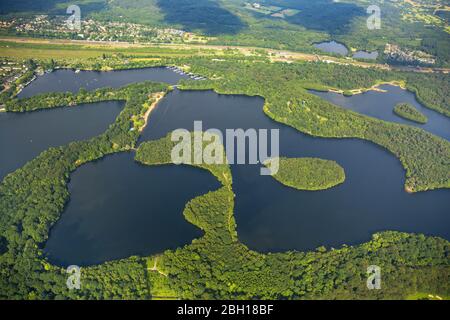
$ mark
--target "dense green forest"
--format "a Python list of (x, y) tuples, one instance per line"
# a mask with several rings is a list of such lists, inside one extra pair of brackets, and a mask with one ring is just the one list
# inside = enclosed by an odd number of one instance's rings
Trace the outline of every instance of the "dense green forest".
[(223, 8), (220, 5), (217, 1), (207, 0), (158, 0), (157, 4), (161, 10), (164, 16), (164, 21), (167, 23), (181, 26), (189, 31), (195, 31), (200, 30), (204, 33), (209, 35), (226, 34), (236, 34), (246, 26), (238, 16)]
[[(160, 61), (151, 61), (148, 65), (166, 64), (171, 65), (190, 66), (190, 71), (216, 80), (182, 82), (181, 88), (190, 89), (213, 89), (221, 93), (255, 95), (265, 98), (266, 102), (264, 109), (267, 115), (275, 120), (291, 126), (305, 133), (321, 137), (359, 138), (371, 141), (387, 149), (399, 158), (406, 170), (405, 188), (409, 191), (421, 191), (450, 186), (450, 175), (447, 169), (450, 161), (450, 149), (448, 141), (417, 128), (383, 121), (343, 109), (309, 93), (306, 89), (326, 90), (330, 89), (349, 90), (357, 88), (369, 88), (378, 83), (397, 81), (403, 82), (408, 90), (415, 92), (417, 99), (426, 106), (450, 117), (450, 98), (447, 93), (450, 89), (450, 79), (444, 74), (424, 74), (409, 72), (397, 72), (324, 63), (267, 63), (264, 57), (253, 57), (247, 58), (237, 55), (218, 60), (207, 57), (166, 58)], [(5, 103), (9, 110), (26, 110), (73, 103), (77, 103), (71, 94), (52, 94), (20, 100), (14, 99)], [(86, 94), (86, 99), (78, 102), (98, 101), (106, 91), (99, 90), (95, 93), (80, 92), (80, 98)], [(140, 61), (136, 67), (146, 66)]]
[[(203, 81), (183, 81), (181, 88), (202, 90), (211, 89), (223, 94), (241, 94), (264, 97), (265, 101), (264, 112), (274, 120), (291, 126), (302, 132), (319, 137), (350, 138), (358, 138), (371, 141), (387, 149), (399, 159), (406, 171), (405, 189), (410, 192), (450, 187), (450, 174), (448, 170), (450, 163), (450, 143), (419, 128), (384, 121), (362, 115), (336, 106), (308, 92), (305, 88), (324, 90), (328, 88), (348, 89), (361, 87), (368, 88), (379, 82), (405, 79), (408, 88), (418, 88), (415, 93), (427, 106), (436, 107), (435, 101), (448, 101), (445, 88), (449, 88), (448, 78), (432, 76), (427, 79), (437, 87), (433, 94), (428, 94), (432, 84), (419, 88), (425, 79), (424, 75), (391, 72), (353, 67), (313, 63), (304, 63), (292, 64), (225, 61), (218, 62), (207, 59), (197, 58), (183, 63), (192, 65), (192, 71), (217, 80)], [(438, 105), (443, 113), (448, 114), (448, 105)]]
[[(309, 252), (257, 253), (240, 243), (233, 214), (234, 200), (230, 170), (227, 165), (200, 166), (215, 176), (222, 184), (221, 188), (191, 200), (183, 211), (187, 220), (204, 231), (204, 236), (181, 248), (150, 257), (135, 257), (82, 268), (82, 290), (68, 290), (66, 286), (67, 273), (61, 267), (50, 264), (42, 252), (43, 245), (48, 238), (50, 229), (59, 218), (69, 197), (67, 185), (71, 173), (83, 164), (116, 152), (132, 152), (140, 133), (133, 129), (133, 118), (143, 115), (154, 93), (169, 91), (167, 85), (145, 82), (116, 89), (82, 90), (76, 94), (54, 93), (23, 99), (5, 96), (8, 110), (17, 112), (104, 100), (125, 100), (126, 107), (107, 131), (98, 137), (47, 150), (18, 170), (8, 175), (0, 185), (0, 298), (51, 299), (144, 299), (170, 296), (189, 299), (210, 298), (303, 299), (319, 298), (342, 299), (382, 299), (405, 298), (418, 292), (450, 296), (449, 242), (441, 238), (395, 232), (374, 233), (372, 240), (362, 244), (334, 249), (321, 247)], [(448, 114), (448, 79), (443, 76), (384, 71), (318, 63), (270, 64), (261, 60), (239, 56), (217, 61), (210, 57), (188, 58), (173, 57), (157, 62), (189, 67), (191, 72), (209, 77), (208, 81), (183, 81), (182, 89), (213, 89), (220, 93), (256, 95), (266, 98), (264, 110), (269, 117), (309, 134), (320, 137), (357, 138), (368, 140), (387, 148), (401, 160), (406, 170), (406, 185), (412, 192), (449, 186), (450, 147), (448, 142), (417, 128), (377, 120), (335, 106), (309, 93), (307, 89), (341, 89), (368, 88), (379, 82), (402, 81), (429, 107)], [(170, 164), (173, 142), (166, 138), (141, 144), (136, 152), (136, 160), (146, 165)], [(374, 264), (383, 269), (383, 290), (366, 290), (367, 267)], [(148, 270), (155, 263), (158, 270)]]
[(284, 185), (297, 189), (313, 191), (329, 189), (345, 181), (345, 173), (343, 168), (334, 161), (315, 158), (279, 158), (279, 171), (272, 177)]
[[(436, 292), (446, 295), (448, 290), (448, 284), (438, 283), (448, 275), (448, 242), (437, 238), (427, 238), (421, 235), (411, 235), (394, 232), (387, 232), (374, 235), (371, 241), (359, 246), (328, 250), (323, 247), (308, 253), (292, 252), (272, 254), (261, 254), (250, 250), (239, 242), (233, 215), (233, 192), (230, 178), (224, 180), (219, 177), (230, 174), (222, 165), (204, 166), (224, 184), (222, 188), (191, 200), (185, 207), (184, 214), (186, 219), (203, 230), (206, 234), (200, 239), (194, 240), (192, 244), (173, 251), (168, 251), (157, 257), (150, 257), (147, 265), (156, 266), (156, 270), (149, 272), (150, 291), (155, 298), (171, 295), (187, 299), (211, 299), (215, 298), (236, 299), (254, 298), (265, 299), (288, 299), (311, 298), (347, 299), (358, 298), (391, 298), (406, 297), (411, 290), (415, 292)], [(146, 165), (171, 164), (170, 156), (173, 144), (168, 136), (160, 140), (142, 143), (135, 158)], [(386, 284), (386, 289), (378, 292), (366, 290), (366, 268), (373, 262), (388, 272), (382, 276)], [(436, 253), (443, 249), (441, 258)], [(432, 252), (422, 251), (428, 247)]]
[[(133, 117), (145, 113), (145, 105), (153, 93), (168, 91), (167, 85), (144, 82), (110, 92), (117, 99), (126, 100), (126, 106), (115, 121), (106, 132), (101, 135), (86, 141), (74, 142), (62, 147), (52, 148), (44, 152), (20, 169), (8, 175), (0, 185), (0, 233), (2, 237), (2, 254), (0, 258), (0, 289), (2, 298), (46, 299), (88, 297), (100, 299), (123, 298), (137, 298), (147, 294), (147, 284), (145, 278), (144, 260), (140, 258), (132, 258), (125, 261), (107, 263), (97, 267), (85, 268), (86, 281), (82, 291), (77, 293), (69, 291), (65, 285), (66, 274), (63, 269), (49, 264), (43, 256), (42, 247), (48, 237), (50, 228), (58, 219), (69, 197), (67, 185), (71, 172), (84, 163), (98, 159), (110, 153), (127, 151), (134, 147), (139, 135), (138, 130), (130, 130)], [(80, 97), (75, 97), (76, 101), (82, 102), (81, 94), (89, 102), (89, 94), (80, 93)], [(43, 98), (48, 100), (48, 94)], [(119, 277), (120, 285), (116, 282)]]
[[(450, 43), (448, 39), (448, 11), (441, 5), (441, 10), (437, 10), (439, 1), (435, 0), (426, 5), (417, 2), (414, 6), (404, 1), (362, 0), (344, 0), (340, 1), (324, 0), (262, 0), (255, 3), (244, 0), (122, 0), (79, 0), (78, 4), (84, 18), (102, 21), (127, 22), (137, 23), (159, 27), (173, 27), (209, 36), (208, 44), (217, 44), (251, 46), (320, 53), (313, 45), (317, 42), (333, 39), (345, 44), (349, 49), (370, 51), (377, 50), (380, 54), (378, 60), (383, 62), (398, 63), (384, 57), (383, 52), (386, 44), (395, 44), (406, 50), (420, 50), (437, 58), (437, 66), (450, 66)], [(65, 10), (71, 3), (66, 0), (27, 0), (23, 1), (5, 0), (0, 5), (0, 15), (6, 17), (37, 14), (66, 15)], [(381, 29), (367, 29), (367, 8), (372, 5), (377, 5), (381, 11)]]
[[(209, 171), (225, 186), (231, 187), (232, 177), (230, 169), (228, 165), (223, 147), (217, 136), (211, 135), (208, 139), (205, 135), (205, 139), (203, 142), (203, 147), (200, 153), (206, 152), (207, 148), (212, 149), (220, 148), (222, 151), (219, 157), (218, 164), (208, 164), (204, 162), (200, 164), (195, 164), (193, 160), (198, 150), (195, 150), (194, 143), (195, 140), (194, 133), (191, 133), (191, 148), (190, 146), (191, 155), (190, 160), (183, 164), (200, 167)], [(160, 140), (144, 142), (139, 147), (136, 156), (137, 161), (147, 165), (156, 165), (171, 164), (172, 162), (171, 152), (178, 143), (171, 140), (171, 133), (168, 136)], [(210, 142), (206, 142), (207, 138)], [(207, 133), (203, 133), (202, 134), (207, 135)]]
[(113, 92), (111, 88), (102, 88), (92, 92), (82, 89), (76, 94), (70, 93), (47, 93), (38, 95), (25, 99), (16, 99), (18, 98), (8, 99), (5, 103), (5, 107), (7, 111), (14, 112), (20, 112), (31, 111), (50, 108), (69, 106), (74, 106), (83, 103), (92, 103), (101, 101), (116, 100), (123, 100), (125, 97), (122, 92)]
[(427, 117), (418, 110), (415, 107), (408, 103), (400, 103), (395, 106), (394, 111), (399, 116), (412, 121), (423, 124), (427, 123), (428, 120)]

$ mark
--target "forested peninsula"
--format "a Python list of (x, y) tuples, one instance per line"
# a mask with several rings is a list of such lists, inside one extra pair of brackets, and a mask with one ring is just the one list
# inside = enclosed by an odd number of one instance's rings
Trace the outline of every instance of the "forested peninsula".
[[(319, 247), (316, 251), (300, 252), (259, 253), (251, 250), (240, 242), (234, 219), (234, 196), (231, 176), (228, 165), (204, 167), (222, 182), (222, 187), (190, 201), (183, 211), (188, 221), (203, 230), (204, 235), (187, 246), (149, 257), (134, 257), (83, 268), (83, 285), (81, 290), (68, 290), (65, 284), (67, 275), (62, 267), (50, 264), (41, 250), (69, 198), (67, 185), (72, 172), (82, 165), (116, 152), (134, 152), (140, 132), (135, 127), (145, 115), (156, 94), (163, 94), (171, 89), (165, 84), (145, 82), (116, 89), (102, 89), (74, 94), (52, 93), (25, 99), (3, 96), (8, 112), (21, 112), (105, 100), (125, 100), (126, 107), (106, 132), (94, 138), (47, 150), (21, 168), (7, 176), (0, 185), (0, 297), (11, 299), (143, 299), (163, 297), (194, 299), (309, 299), (313, 298), (346, 299), (384, 299), (405, 298), (418, 293), (430, 293), (445, 296), (450, 292), (448, 280), (450, 273), (448, 255), (450, 243), (442, 238), (388, 231), (374, 234), (371, 240), (359, 245), (331, 248)], [(181, 89), (213, 89), (220, 93), (260, 96), (265, 99), (264, 112), (273, 119), (308, 134), (319, 137), (356, 138), (371, 141), (385, 148), (399, 158), (407, 172), (405, 186), (410, 192), (450, 187), (450, 151), (449, 142), (416, 128), (382, 121), (342, 109), (308, 93), (309, 88), (327, 90), (331, 88), (348, 89), (372, 86), (377, 81), (403, 80), (419, 99), (429, 107), (449, 115), (448, 79), (440, 75), (420, 75), (315, 63), (296, 63), (288, 65), (238, 56), (220, 61), (205, 57), (189, 57), (165, 58), (164, 64), (181, 66), (187, 70), (209, 78), (205, 81), (183, 81)], [(166, 138), (142, 144), (137, 150), (136, 160), (146, 165), (172, 164), (168, 153), (173, 145)], [(383, 281), (386, 285), (383, 290), (366, 290), (366, 270), (371, 263), (383, 267)]]
[[(222, 61), (218, 62), (207, 59), (198, 58), (190, 62), (192, 72), (207, 76), (211, 80), (205, 81), (183, 81), (180, 88), (187, 90), (205, 90), (212, 89), (221, 94), (243, 94), (251, 96), (260, 96), (265, 99), (264, 112), (271, 118), (312, 136), (332, 138), (357, 138), (370, 141), (388, 150), (400, 160), (406, 172), (405, 191), (414, 192), (443, 188), (450, 188), (450, 145), (448, 141), (416, 127), (384, 121), (341, 108), (309, 93), (306, 89), (314, 89), (325, 90), (332, 87), (342, 89), (370, 87), (380, 81), (392, 81), (406, 78), (407, 88), (415, 91), (417, 96), (429, 107), (449, 115), (449, 96), (445, 93), (450, 87), (449, 79), (443, 75), (430, 75), (398, 73), (372, 69), (359, 68), (347, 66), (310, 63), (287, 64), (275, 63)], [(428, 83), (424, 80), (428, 77)], [(433, 88), (429, 87), (432, 82)]]

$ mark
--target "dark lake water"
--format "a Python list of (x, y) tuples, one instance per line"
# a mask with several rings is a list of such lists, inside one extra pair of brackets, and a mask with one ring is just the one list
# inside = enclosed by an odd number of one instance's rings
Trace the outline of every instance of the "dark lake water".
[(376, 51), (371, 52), (363, 51), (358, 51), (353, 54), (353, 58), (370, 59), (374, 60), (377, 59), (378, 55), (378, 52)]
[(174, 91), (163, 100), (154, 111), (150, 122), (143, 134), (142, 140), (157, 139), (178, 128), (192, 130), (194, 120), (203, 120), (203, 129), (216, 128), (223, 130), (227, 128), (276, 128), (280, 130), (280, 152), (282, 156), (295, 157), (317, 157), (334, 160), (345, 168), (347, 179), (344, 184), (329, 190), (316, 192), (300, 191), (283, 186), (269, 176), (260, 176), (259, 165), (232, 165), (232, 172), (236, 197), (235, 212), (240, 240), (251, 248), (259, 251), (304, 250), (312, 249), (321, 245), (334, 246), (360, 243), (370, 239), (371, 234), (378, 231), (391, 230), (422, 233), (450, 238), (450, 218), (448, 214), (450, 207), (450, 190), (440, 190), (408, 195), (404, 190), (404, 172), (399, 161), (392, 155), (374, 144), (356, 139), (324, 139), (311, 137), (270, 120), (262, 111), (263, 99), (250, 97), (218, 95), (213, 92), (186, 92)]
[[(383, 120), (416, 126), (421, 128), (450, 141), (450, 118), (423, 106), (417, 101), (414, 94), (397, 86), (387, 85), (383, 85), (379, 87), (387, 92), (370, 91), (348, 97), (338, 93), (328, 92), (324, 92), (310, 91), (313, 93), (335, 104), (369, 116), (375, 117)], [(411, 104), (428, 118), (428, 122), (422, 125), (413, 121), (407, 120), (395, 114), (393, 110), (396, 104), (406, 102)]]
[[(50, 238), (43, 249), (53, 263), (64, 265), (74, 264), (89, 265), (109, 260), (123, 258), (136, 254), (148, 255), (184, 245), (201, 235), (201, 231), (186, 221), (182, 215), (183, 208), (190, 199), (219, 187), (219, 183), (206, 171), (188, 167), (146, 167), (134, 162), (134, 154), (117, 154), (83, 166), (73, 174), (69, 188), (72, 196), (61, 218), (51, 231)], [(64, 145), (74, 141), (87, 139), (103, 133), (123, 109), (124, 103), (112, 101), (24, 113), (0, 113), (0, 181), (7, 174), (22, 166), (50, 147)], [(89, 89), (107, 86), (117, 87), (132, 82), (147, 80), (176, 83), (182, 76), (163, 68), (112, 72), (82, 72), (78, 73), (68, 70), (61, 70), (42, 76), (25, 89), (22, 95), (29, 95), (57, 91), (76, 91), (82, 86), (89, 84)]]
[(57, 70), (53, 72), (45, 74), (39, 77), (22, 90), (18, 97), (23, 98), (29, 97), (37, 94), (51, 92), (78, 92), (80, 88), (84, 88), (88, 90), (92, 90), (104, 87), (110, 87), (117, 88), (135, 82), (141, 82), (147, 80), (163, 82), (170, 84), (176, 84), (181, 78), (187, 78), (187, 75), (181, 75), (163, 67), (157, 67), (153, 68), (147, 68), (123, 70), (106, 72), (90, 71), (81, 71), (77, 73), (74, 70), (66, 69)]
[(82, 265), (90, 265), (140, 254), (145, 256), (182, 246), (201, 236), (202, 231), (185, 220), (182, 213), (186, 203), (195, 197), (220, 187), (219, 182), (206, 171), (197, 168), (184, 166), (144, 166), (134, 161), (135, 153), (122, 153), (108, 156), (99, 161), (84, 165), (72, 174), (69, 190), (72, 197), (61, 218), (53, 228), (44, 250), (53, 263), (66, 266), (71, 264)]
[(338, 42), (334, 41), (326, 41), (328, 42), (323, 42), (314, 44), (314, 47), (321, 50), (325, 52), (338, 54), (346, 56), (348, 54), (348, 50), (346, 46)]
[[(102, 103), (86, 104), (68, 108), (61, 108), (25, 113), (0, 113), (0, 182), (8, 172), (9, 173), (20, 167), (50, 147), (60, 146), (73, 141), (88, 139), (104, 132), (115, 119), (123, 107), (123, 102), (100, 102)], [(172, 84), (188, 76), (178, 74), (166, 68), (155, 68), (133, 69), (107, 72), (83, 71), (77, 73), (73, 70), (58, 70), (40, 76), (23, 90), (18, 97), (23, 98), (47, 92), (76, 92), (82, 87), (90, 90), (105, 87), (120, 87), (130, 83), (150, 80)]]
[(0, 181), (9, 173), (21, 167), (27, 162), (33, 159), (43, 151), (51, 147), (61, 146), (76, 140), (84, 140), (98, 135), (105, 131), (111, 123), (113, 123), (124, 106), (123, 102), (112, 101), (92, 104), (85, 104), (74, 107), (58, 108), (50, 110), (45, 110), (26, 113), (0, 113)]
[[(260, 167), (256, 165), (233, 165), (232, 169), (236, 202), (235, 209), (239, 238), (249, 247), (260, 251), (307, 250), (321, 245), (332, 246), (361, 243), (369, 239), (372, 233), (385, 230), (418, 232), (450, 238), (449, 189), (409, 195), (403, 190), (404, 172), (398, 160), (391, 154), (371, 143), (354, 139), (323, 139), (311, 137), (270, 120), (262, 111), (263, 99), (254, 97), (217, 95), (213, 92), (183, 92), (176, 90), (163, 99), (152, 114), (151, 119), (140, 141), (163, 137), (173, 129), (184, 128), (192, 130), (194, 120), (203, 120), (204, 129), (213, 128), (226, 129), (245, 128), (280, 129), (281, 155), (291, 157), (318, 157), (337, 161), (346, 171), (347, 181), (343, 184), (327, 191), (307, 192), (285, 187), (269, 176), (260, 176)], [(187, 244), (201, 235), (201, 231), (183, 219), (182, 210), (188, 200), (218, 187), (218, 182), (208, 172), (185, 166), (146, 167), (134, 162), (132, 152), (109, 156), (99, 161), (84, 165), (74, 172), (69, 187), (71, 198), (61, 218), (52, 230), (44, 250), (54, 263), (88, 265), (138, 254), (148, 255)], [(71, 141), (89, 138), (103, 132), (121, 110), (122, 104), (113, 102), (19, 114), (0, 114), (0, 170), (2, 175), (17, 168), (50, 146), (66, 144)], [(368, 93), (351, 98), (364, 97), (363, 106), (396, 104), (389, 97), (405, 93), (389, 91), (389, 94)], [(63, 86), (57, 81), (51, 81), (34, 92), (79, 90), (66, 80)], [(71, 75), (61, 71), (61, 80), (81, 76), (83, 72)], [(134, 82), (141, 80), (125, 76), (122, 81)], [(436, 130), (434, 119), (429, 130)], [(115, 85), (105, 79), (103, 85)], [(116, 77), (114, 71), (106, 74)], [(164, 77), (153, 80), (164, 81)]]

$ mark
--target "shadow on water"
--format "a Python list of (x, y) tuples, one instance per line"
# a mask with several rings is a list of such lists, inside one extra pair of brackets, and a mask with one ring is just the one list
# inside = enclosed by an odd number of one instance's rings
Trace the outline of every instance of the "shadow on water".
[(182, 25), (183, 29), (189, 31), (193, 31), (200, 30), (204, 33), (209, 35), (230, 34), (236, 34), (247, 26), (240, 18), (221, 6), (218, 2), (209, 0), (158, 0), (157, 3), (165, 16), (164, 21), (170, 24)]
[(262, 111), (263, 99), (254, 97), (219, 95), (211, 91), (201, 92), (190, 91), (184, 92), (176, 90), (167, 96), (154, 111), (151, 121), (143, 134), (142, 140), (157, 139), (178, 128), (193, 129), (194, 120), (203, 120), (203, 129), (216, 128), (221, 130), (239, 128), (280, 129), (280, 152), (282, 156), (295, 157), (318, 157), (337, 161), (346, 171), (346, 183), (327, 191), (313, 192), (300, 191), (285, 187), (270, 177), (259, 175), (259, 165), (232, 165), (235, 198), (235, 212), (239, 237), (243, 243), (258, 251), (307, 250), (323, 245), (336, 246), (360, 243), (368, 240), (373, 233), (386, 230), (417, 232), (450, 238), (449, 190), (440, 190), (408, 195), (404, 190), (404, 171), (399, 161), (387, 151), (369, 142), (355, 139), (326, 139), (307, 136), (294, 129), (272, 121)]

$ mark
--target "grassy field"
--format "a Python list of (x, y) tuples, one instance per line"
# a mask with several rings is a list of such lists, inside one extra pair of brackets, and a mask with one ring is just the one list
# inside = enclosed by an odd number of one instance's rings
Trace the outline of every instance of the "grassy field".
[[(380, 64), (357, 61), (356, 60), (332, 57), (324, 55), (310, 54), (288, 51), (283, 51), (253, 47), (226, 46), (212, 45), (140, 44), (109, 42), (94, 42), (71, 40), (52, 40), (28, 38), (4, 37), (0, 39), (0, 57), (19, 59), (79, 59), (97, 58), (105, 54), (123, 54), (128, 56), (146, 60), (161, 57), (221, 56), (239, 54), (247, 56), (268, 57), (271, 61), (276, 62), (315, 61), (330, 61), (337, 64), (354, 65), (366, 68), (375, 68), (391, 70), (396, 68)], [(433, 72), (432, 68), (419, 70), (423, 72)], [(450, 69), (441, 69), (441, 71), (450, 71)]]
[[(297, 61), (323, 61), (330, 63), (359, 66), (365, 68), (376, 68), (386, 70), (401, 70), (401, 68), (370, 62), (357, 61), (350, 58), (340, 58), (323, 55), (303, 53), (285, 50), (278, 50), (255, 47), (213, 45), (173, 44), (138, 44), (122, 42), (94, 42), (75, 40), (55, 40), (13, 37), (0, 37), (0, 57), (18, 59), (80, 59), (97, 58), (105, 54), (123, 54), (132, 58), (134, 56), (142, 61), (163, 57), (173, 58), (180, 57), (207, 56), (215, 56), (219, 57), (239, 54), (244, 56), (267, 57), (273, 62), (284, 62), (291, 63)], [(410, 71), (423, 72), (450, 72), (450, 68), (423, 68)]]
[(136, 45), (125, 43), (100, 43), (64, 40), (45, 40), (26, 38), (0, 38), (0, 56), (23, 59), (33, 58), (40, 59), (59, 59), (78, 58), (76, 59), (99, 57), (104, 54), (122, 54), (131, 55), (139, 57), (157, 56), (174, 57), (183, 57), (199, 55), (219, 55), (223, 54), (223, 50), (219, 49), (180, 47), (167, 47), (155, 45)]
[(103, 52), (101, 51), (73, 49), (47, 49), (27, 48), (23, 48), (11, 47), (7, 44), (3, 43), (0, 43), (0, 55), (4, 57), (9, 57), (21, 59), (27, 59), (31, 58), (42, 59), (74, 58), (88, 58), (97, 57), (101, 56)]
[[(84, 19), (92, 19), (101, 23), (113, 21), (141, 24), (147, 26), (162, 28), (174, 28), (192, 32), (193, 36), (188, 42), (196, 39), (210, 44), (268, 48), (303, 52), (311, 54), (322, 54), (312, 44), (332, 39), (341, 42), (351, 49), (371, 51), (377, 50), (381, 53), (387, 43), (396, 44), (405, 49), (419, 50), (436, 57), (436, 66), (449, 68), (450, 62), (447, 14), (436, 14), (436, 12), (448, 12), (448, 4), (444, 0), (424, 1), (411, 1), (358, 0), (348, 1), (316, 0), (267, 0), (251, 4), (244, 0), (179, 0), (142, 0), (136, 1), (78, 0)], [(65, 9), (70, 3), (65, 1), (24, 0), (20, 1), (5, 0), (0, 3), (0, 18), (8, 19), (12, 16), (20, 15), (31, 17), (38, 14), (53, 15), (65, 15)], [(382, 11), (382, 28), (378, 30), (368, 30), (366, 9), (370, 5), (378, 5)], [(47, 36), (46, 29), (35, 28), (30, 31), (14, 28), (5, 30), (3, 34), (29, 36)], [(118, 39), (126, 41), (128, 34), (119, 36), (115, 33), (107, 36), (103, 34), (101, 39)], [(75, 38), (81, 39), (77, 33), (58, 34), (66, 39)], [(380, 54), (377, 61), (394, 63)], [(141, 41), (154, 41), (152, 36), (146, 36)], [(103, 33), (96, 33), (94, 38), (97, 39)], [(83, 39), (89, 39), (89, 34), (83, 35)]]

